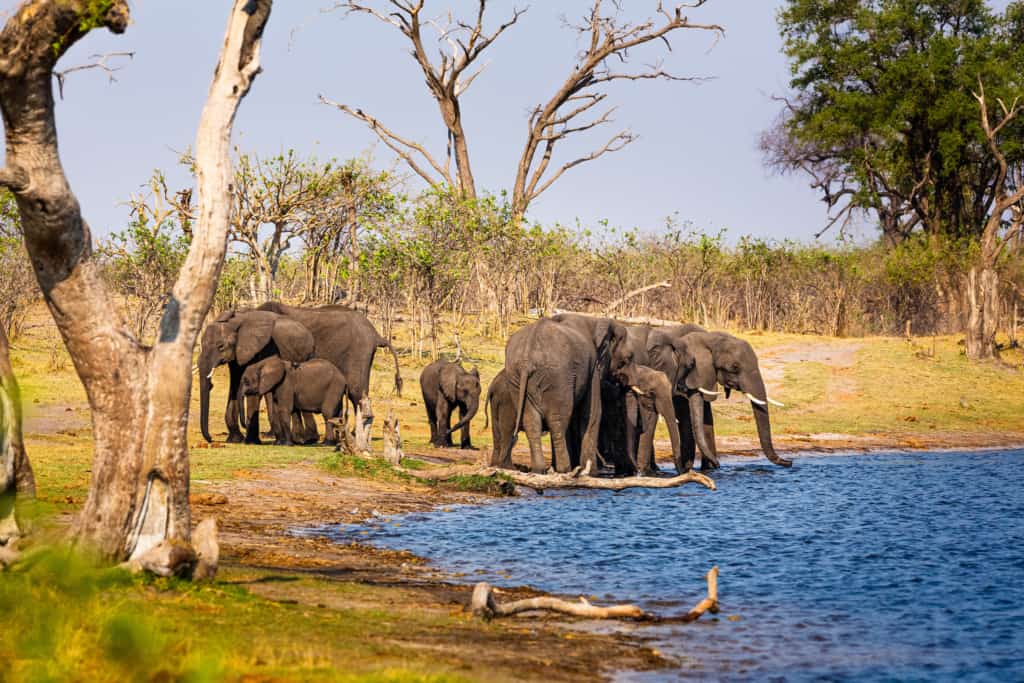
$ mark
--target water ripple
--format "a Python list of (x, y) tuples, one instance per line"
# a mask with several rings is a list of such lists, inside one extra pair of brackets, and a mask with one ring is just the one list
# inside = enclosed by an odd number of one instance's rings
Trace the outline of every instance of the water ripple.
[(757, 464), (727, 464), (716, 476), (719, 492), (647, 490), (563, 493), (402, 519), (402, 526), (339, 527), (334, 531), (341, 540), (360, 539), (434, 558), (441, 567), (501, 585), (529, 584), (552, 592), (589, 595), (681, 611), (701, 596), (706, 569), (720, 565), (722, 615), (691, 626), (647, 629), (663, 650), (680, 658), (680, 671), (622, 674), (621, 680), (642, 682), (683, 679), (816, 681), (1023, 680), (1024, 668), (1024, 451), (806, 457), (790, 470)]

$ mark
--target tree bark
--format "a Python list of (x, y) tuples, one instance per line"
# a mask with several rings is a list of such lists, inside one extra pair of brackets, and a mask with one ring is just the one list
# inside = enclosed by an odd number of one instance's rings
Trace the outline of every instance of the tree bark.
[[(9, 361), (9, 349), (5, 330), (0, 329), (0, 549), (7, 549), (12, 560), (15, 548), (24, 531), (17, 514), (20, 501), (35, 496), (35, 485), (34, 476), (24, 448), (22, 436), (22, 417), (19, 388)], [(0, 559), (0, 566), (6, 562)]]
[(971, 268), (966, 277), (966, 294), (968, 302), (968, 317), (965, 341), (967, 357), (973, 360), (995, 358), (999, 356), (996, 340), (998, 325), (999, 295), (998, 285), (999, 279), (995, 269), (986, 265)]
[[(89, 494), (72, 535), (109, 561), (138, 558), (161, 546), (188, 547), (190, 537), (189, 470), (186, 436), (193, 351), (197, 335), (210, 306), (225, 255), (230, 204), (230, 132), (236, 109), (259, 70), (258, 49), (272, 0), (234, 0), (227, 33), (197, 135), (195, 159), (199, 199), (198, 217), (190, 250), (165, 307), (156, 344), (149, 348), (134, 336), (101, 280), (99, 263), (93, 258), (91, 234), (64, 174), (58, 153), (51, 74), (59, 57), (93, 28), (104, 27), (121, 34), (129, 25), (129, 9), (125, 0), (26, 0), (0, 33), (0, 98), (6, 136), (6, 160), (16, 182), (6, 184), (15, 193), (27, 245), (39, 284), (85, 389), (92, 410), (95, 447)], [(178, 558), (189, 553), (167, 553)]]

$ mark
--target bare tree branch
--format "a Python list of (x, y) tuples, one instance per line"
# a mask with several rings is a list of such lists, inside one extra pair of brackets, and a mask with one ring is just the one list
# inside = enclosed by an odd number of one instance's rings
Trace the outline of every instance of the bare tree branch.
[(121, 70), (121, 66), (111, 66), (107, 64), (108, 60), (117, 57), (126, 57), (133, 60), (134, 52), (110, 52), (112, 53), (90, 55), (90, 59), (97, 60), (91, 63), (71, 67), (62, 71), (55, 71), (53, 74), (58, 83), (58, 90), (60, 98), (63, 99), (63, 91), (65, 80), (68, 74), (79, 71), (91, 69), (100, 69), (104, 71), (111, 83), (117, 82), (114, 73)]

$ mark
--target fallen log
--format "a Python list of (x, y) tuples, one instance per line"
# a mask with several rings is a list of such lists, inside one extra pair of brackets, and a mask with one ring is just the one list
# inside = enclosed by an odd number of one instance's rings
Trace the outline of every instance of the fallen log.
[(497, 603), (494, 587), (485, 581), (476, 584), (472, 596), (470, 606), (473, 615), (486, 620), (535, 611), (550, 611), (577, 617), (593, 619), (626, 619), (638, 621), (656, 621), (664, 623), (689, 623), (695, 621), (708, 612), (715, 613), (719, 611), (717, 587), (718, 567), (714, 566), (706, 575), (708, 594), (686, 616), (662, 618), (635, 605), (627, 604), (602, 607), (594, 605), (581, 596), (578, 603), (547, 596), (524, 599), (504, 604)]
[(678, 476), (670, 477), (649, 476), (645, 477), (600, 477), (581, 474), (579, 470), (570, 473), (548, 474), (536, 474), (490, 467), (479, 470), (477, 474), (484, 476), (504, 476), (519, 485), (537, 490), (552, 489), (596, 489), (618, 491), (633, 488), (673, 488), (689, 483), (697, 483), (711, 490), (716, 490), (716, 484), (710, 477), (694, 471), (690, 471)]

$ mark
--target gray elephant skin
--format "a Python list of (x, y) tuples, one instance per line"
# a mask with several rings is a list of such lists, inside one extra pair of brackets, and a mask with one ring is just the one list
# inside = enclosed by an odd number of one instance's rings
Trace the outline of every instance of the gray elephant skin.
[[(441, 448), (454, 446), (451, 437), (452, 433), (461, 430), (460, 448), (471, 449), (470, 423), (478, 411), (481, 392), (480, 376), (476, 367), (466, 370), (460, 363), (443, 360), (438, 360), (425, 367), (420, 376), (420, 384), (428, 420), (430, 424), (432, 445)], [(459, 419), (455, 426), (450, 426), (451, 415), (454, 409), (458, 409)]]
[(310, 331), (302, 324), (275, 313), (262, 311), (232, 311), (220, 314), (203, 332), (199, 361), (200, 395), (200, 425), (203, 436), (208, 441), (212, 441), (209, 431), (209, 409), (213, 370), (221, 364), (228, 363), (230, 380), (225, 419), (228, 430), (228, 443), (238, 443), (244, 440), (239, 425), (240, 417), (237, 396), (242, 373), (251, 364), (276, 355), (289, 362), (302, 362), (312, 358), (315, 347), (315, 341)]
[(339, 417), (344, 425), (345, 411), (345, 400), (348, 390), (346, 378), (331, 362), (321, 359), (316, 359), (300, 363), (287, 362), (276, 356), (249, 365), (241, 376), (238, 403), (243, 401), (243, 396), (261, 396), (272, 395), (272, 411), (276, 418), (272, 420), (277, 445), (294, 445), (291, 425), (295, 413), (321, 413), (327, 425), (324, 442), (333, 443), (331, 422)]
[(598, 440), (601, 415), (601, 380), (614, 367), (617, 376), (631, 382), (634, 369), (631, 359), (620, 355), (626, 335), (625, 327), (609, 319), (570, 314), (563, 314), (548, 318), (544, 318), (521, 329), (510, 337), (506, 346), (505, 363), (506, 378), (516, 393), (515, 411), (516, 419), (500, 460), (509, 461), (515, 436), (521, 426), (527, 434), (531, 453), (531, 470), (544, 473), (549, 468), (541, 450), (541, 434), (546, 425), (550, 434), (553, 467), (557, 472), (564, 472), (581, 465), (595, 472), (598, 467)]
[[(395, 361), (395, 389), (400, 395), (402, 383), (396, 352), (389, 342), (380, 336), (363, 313), (338, 305), (313, 308), (302, 308), (272, 302), (262, 305), (257, 311), (229, 311), (220, 316), (204, 330), (199, 362), (200, 382), (200, 424), (204, 439), (212, 440), (209, 434), (209, 404), (212, 382), (210, 375), (217, 364), (228, 363), (231, 368), (231, 383), (225, 417), (229, 442), (242, 442), (236, 397), (240, 376), (248, 364), (276, 354), (286, 361), (301, 362), (311, 357), (329, 361), (345, 375), (348, 385), (347, 397), (354, 407), (369, 393), (370, 371), (377, 348), (387, 348)], [(258, 420), (248, 420), (248, 430), (245, 440), (252, 442), (258, 441)]]

